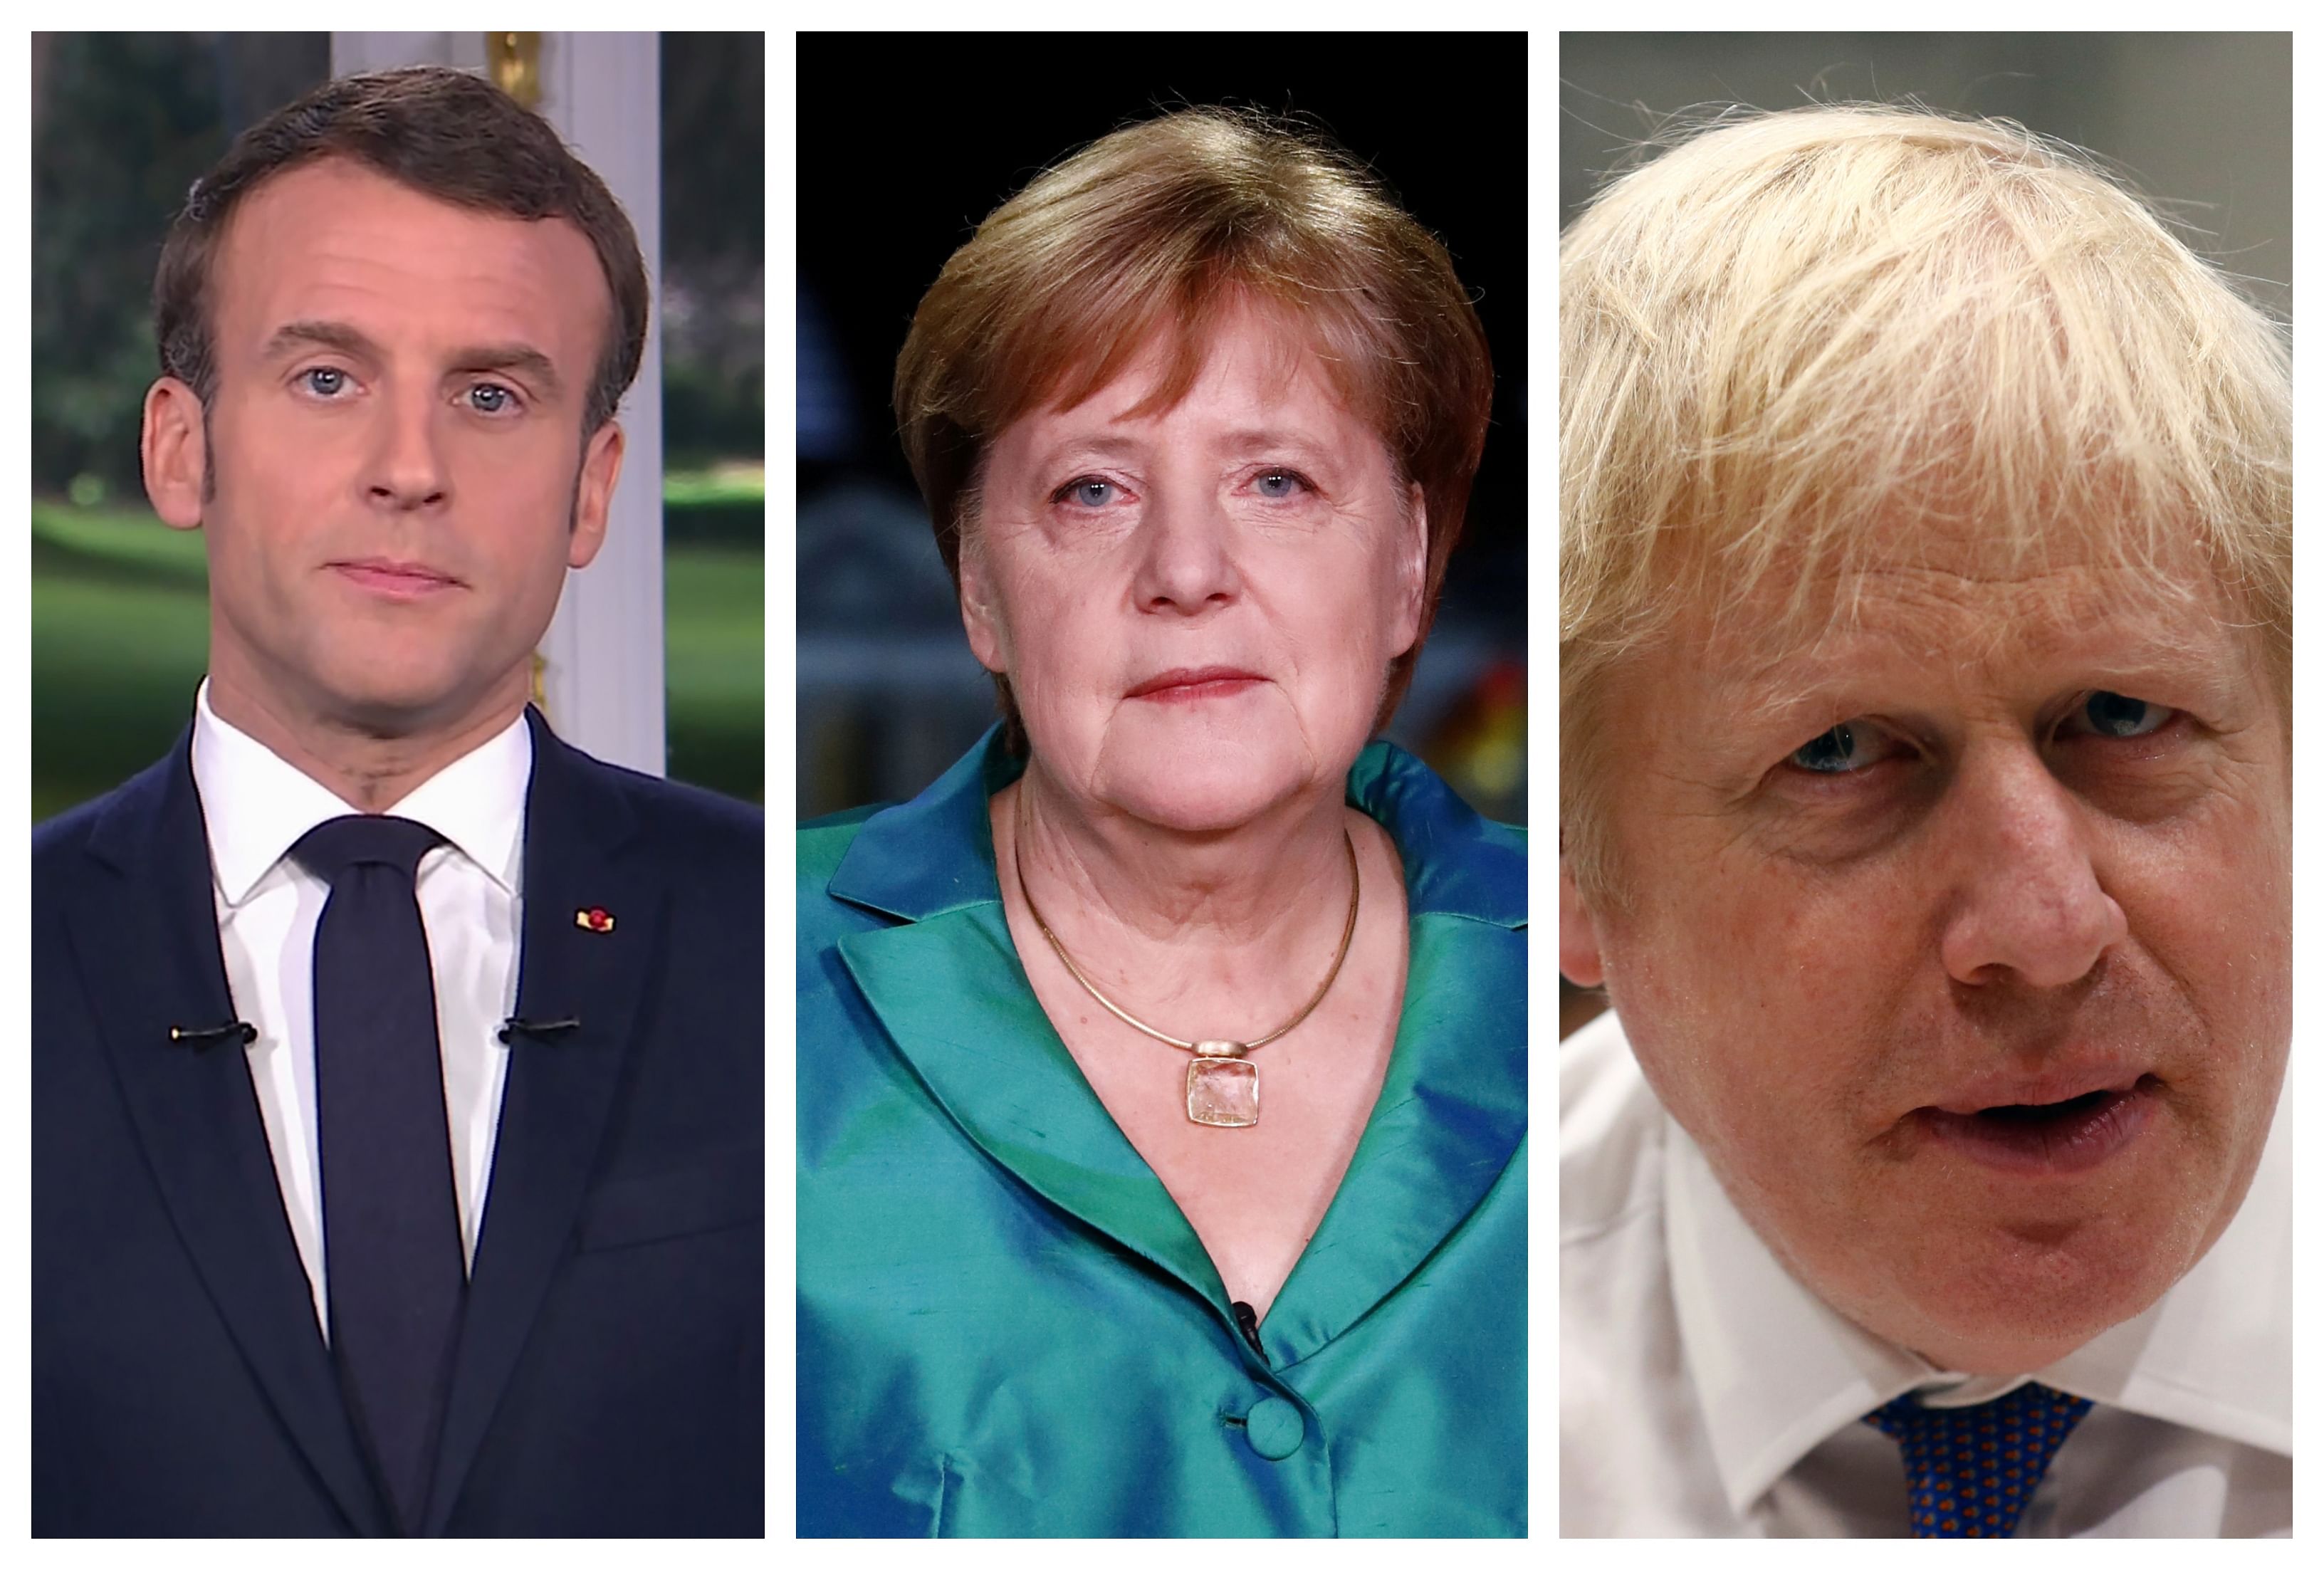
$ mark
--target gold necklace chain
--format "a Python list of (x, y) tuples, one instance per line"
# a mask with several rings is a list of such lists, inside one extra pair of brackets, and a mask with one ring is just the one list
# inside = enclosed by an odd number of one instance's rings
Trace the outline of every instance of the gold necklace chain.
[[(1181, 1049), (1196, 1052), (1199, 1046), (1218, 1046), (1176, 1039), (1135, 1018), (1106, 997), (1074, 963), (1040, 913), (1023, 874), (1021, 851), (1025, 815), (1019, 813), (1012, 842), (1012, 856), (1021, 894), (1035, 923), (1068, 974), (1099, 1003), (1116, 1017), (1148, 1036)], [(1279, 1038), (1305, 1020), (1321, 1002), (1336, 979), (1350, 948), (1360, 905), (1360, 875), (1351, 836), (1343, 827), (1343, 838), (1351, 880), (1351, 903), (1337, 953), (1321, 986), (1298, 1012), (1276, 1030), (1240, 1045), (1241, 1052), (1252, 1050)]]

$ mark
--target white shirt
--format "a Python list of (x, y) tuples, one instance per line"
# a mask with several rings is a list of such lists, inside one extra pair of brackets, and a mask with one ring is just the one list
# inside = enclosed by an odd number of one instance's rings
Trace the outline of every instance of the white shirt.
[[(312, 988), (314, 933), (330, 888), (286, 854), (313, 827), (357, 810), (249, 735), (216, 716), (204, 683), (198, 696), (190, 759), (206, 823), (221, 947), (236, 1016), (259, 1032), (245, 1052), (283, 1202), (326, 1335), (328, 1323), (316, 1106)], [(422, 855), (415, 882), (434, 978), (445, 1097), (465, 1257), (473, 1261), (491, 1166), (508, 1055), (496, 1034), (515, 1006), (521, 935), (523, 815), (532, 759), (530, 733), (522, 717), (428, 779), (390, 810), (434, 829), (447, 842)]]
[(1790, 1276), (1733, 1206), (1697, 1145), (1655, 1101), (1611, 1012), (1579, 1030), (1561, 1047), (1561, 1534), (1566, 1536), (1880, 1537), (1909, 1534), (1900, 1447), (1860, 1418), (1906, 1390), (1932, 1390), (1931, 1406), (1990, 1400), (2030, 1378), (2098, 1403), (2061, 1448), (2027, 1509), (2020, 1538), (2289, 1536), (2292, 1520), (2291, 1097), (2288, 1079), (2259, 1168), (2240, 1210), (2213, 1248), (2152, 1307), (2029, 1377), (1974, 1377), (1943, 1371), (1846, 1321)]

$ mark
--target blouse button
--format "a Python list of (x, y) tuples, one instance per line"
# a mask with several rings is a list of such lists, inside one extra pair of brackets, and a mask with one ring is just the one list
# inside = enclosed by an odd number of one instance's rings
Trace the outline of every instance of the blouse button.
[(1257, 1454), (1271, 1461), (1281, 1460), (1297, 1452), (1305, 1438), (1305, 1422), (1298, 1407), (1289, 1401), (1271, 1397), (1260, 1399), (1246, 1415), (1245, 1424), (1248, 1441)]

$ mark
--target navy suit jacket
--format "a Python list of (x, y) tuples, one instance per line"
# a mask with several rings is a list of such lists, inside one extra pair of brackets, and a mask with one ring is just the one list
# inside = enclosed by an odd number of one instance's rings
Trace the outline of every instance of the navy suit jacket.
[[(526, 811), (519, 1018), (580, 1020), (561, 1038), (513, 1037), (489, 1189), (454, 1365), (424, 1535), (761, 1535), (763, 1530), (763, 816), (758, 808), (601, 763), (559, 742), (530, 710), (535, 755)], [(167, 758), (115, 791), (36, 829), (32, 862), (32, 1529), (36, 1535), (382, 1535), (392, 1523), (341, 1397), (282, 1202), (241, 1048), (172, 1043), (170, 1030), (235, 1020), (217, 937), (207, 837), (190, 766), (189, 731)], [(610, 933), (576, 924), (590, 907), (613, 916)]]

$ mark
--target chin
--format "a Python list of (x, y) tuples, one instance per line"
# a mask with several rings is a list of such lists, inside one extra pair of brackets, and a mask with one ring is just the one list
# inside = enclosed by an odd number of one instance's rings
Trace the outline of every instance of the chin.
[(1236, 828), (1264, 814), (1312, 783), (1304, 773), (1242, 756), (1198, 753), (1182, 757), (1148, 757), (1135, 768), (1108, 770), (1101, 781), (1101, 797), (1142, 820), (1184, 833), (1220, 832)]
[(1317, 757), (1309, 727), (1286, 705), (1267, 703), (1263, 694), (1240, 701), (1250, 712), (1212, 715), (1137, 710), (1114, 716), (1097, 734), (1088, 779), (1093, 796), (1145, 821), (1185, 833), (1224, 831), (1244, 825), (1304, 793), (1323, 790), (1336, 795), (1361, 740), (1336, 762)]
[(2185, 1215), (2161, 1222), (2112, 1215), (2071, 1225), (2019, 1228), (1995, 1225), (1977, 1228), (1967, 1236), (1941, 1228), (1914, 1255), (1895, 1262), (1894, 1279), (1907, 1306), (1849, 1315), (1870, 1329), (1942, 1365), (1974, 1373), (2020, 1373), (2042, 1367), (2149, 1308), (2200, 1259), (2200, 1227)]
[(1196, 834), (1230, 831), (1249, 823), (1279, 803), (1288, 792), (1253, 790), (1248, 781), (1202, 781), (1178, 779), (1152, 782), (1150, 789), (1135, 786), (1106, 793), (1116, 806), (1146, 822), (1181, 833)]
[(472, 686), (438, 672), (390, 669), (332, 673), (337, 679), (318, 681), (329, 710), (344, 723), (383, 736), (398, 735), (437, 721), (474, 697)]

